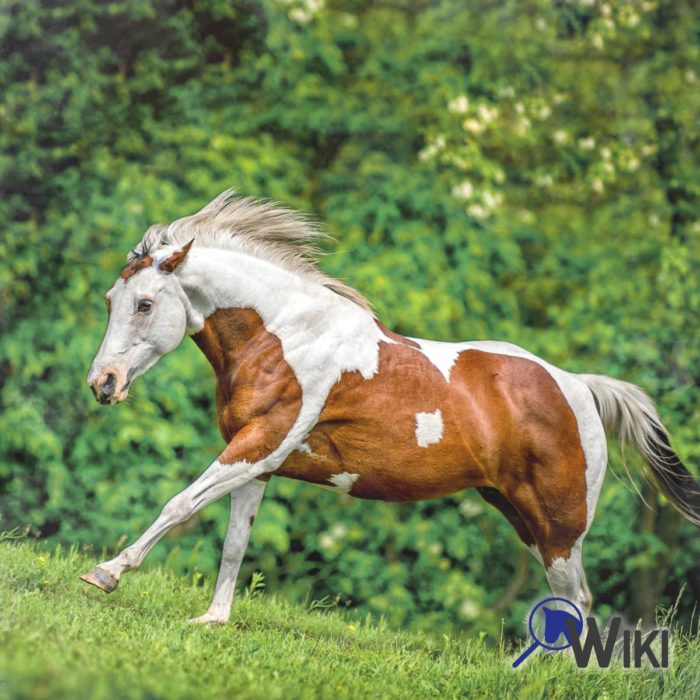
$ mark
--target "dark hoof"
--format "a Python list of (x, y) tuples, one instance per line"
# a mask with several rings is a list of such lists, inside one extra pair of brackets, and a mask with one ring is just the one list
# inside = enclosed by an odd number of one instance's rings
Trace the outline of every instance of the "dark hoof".
[(95, 567), (93, 570), (81, 576), (80, 579), (102, 590), (107, 593), (113, 592), (118, 587), (118, 580), (111, 574), (105, 570), (99, 567)]

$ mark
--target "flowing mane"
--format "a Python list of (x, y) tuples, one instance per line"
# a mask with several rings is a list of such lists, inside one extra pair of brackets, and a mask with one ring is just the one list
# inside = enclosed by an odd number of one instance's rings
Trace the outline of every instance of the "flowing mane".
[(238, 196), (235, 190), (230, 189), (223, 192), (195, 214), (178, 219), (169, 224), (155, 224), (146, 231), (137, 249), (131, 251), (129, 259), (150, 255), (165, 245), (184, 245), (193, 240), (193, 245), (226, 250), (237, 250), (254, 255), (316, 282), (371, 312), (371, 305), (360, 292), (341, 281), (323, 272), (316, 266), (320, 253), (316, 245), (320, 240), (332, 238), (304, 214), (287, 208), (274, 202)]

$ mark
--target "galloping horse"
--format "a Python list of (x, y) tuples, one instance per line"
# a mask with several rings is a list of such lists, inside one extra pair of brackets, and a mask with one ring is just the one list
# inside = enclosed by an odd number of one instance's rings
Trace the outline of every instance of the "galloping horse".
[(553, 593), (573, 601), (587, 614), (592, 603), (582, 563), (582, 543), (592, 521), (607, 462), (606, 429), (635, 444), (665, 495), (688, 520), (700, 525), (700, 488), (671, 449), (667, 433), (650, 398), (639, 387), (605, 376), (568, 373), (514, 345), (490, 341), (452, 343), (403, 337), (383, 327), (359, 292), (324, 274), (315, 266), (312, 245), (322, 234), (301, 215), (273, 204), (240, 197), (227, 190), (194, 215), (148, 229), (106, 297), (109, 313), (108, 328), (87, 380), (99, 402), (116, 404), (126, 397), (132, 382), (190, 334), (214, 368), (219, 426), (227, 445), (200, 477), (166, 504), (157, 519), (133, 544), (80, 578), (107, 592), (115, 590), (123, 573), (136, 567), (164, 534), (225, 494), (231, 495), (231, 514), (213, 601), (208, 611), (193, 622), (225, 622), (229, 618), (236, 578), (267, 481), (273, 474), (298, 479), (366, 499), (413, 501), (438, 497), (472, 487), (503, 513), (544, 568)]

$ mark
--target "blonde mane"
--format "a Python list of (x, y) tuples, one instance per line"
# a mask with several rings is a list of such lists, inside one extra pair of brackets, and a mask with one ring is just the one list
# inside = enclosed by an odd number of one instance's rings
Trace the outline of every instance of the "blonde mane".
[(145, 233), (138, 249), (131, 252), (130, 258), (152, 254), (162, 245), (184, 245), (193, 239), (193, 245), (226, 250), (237, 250), (254, 255), (316, 282), (371, 312), (371, 306), (360, 292), (339, 280), (324, 273), (316, 266), (320, 252), (315, 245), (321, 240), (331, 238), (302, 213), (288, 209), (276, 203), (249, 197), (239, 197), (234, 190), (226, 190), (195, 214), (178, 219), (169, 224), (152, 225)]

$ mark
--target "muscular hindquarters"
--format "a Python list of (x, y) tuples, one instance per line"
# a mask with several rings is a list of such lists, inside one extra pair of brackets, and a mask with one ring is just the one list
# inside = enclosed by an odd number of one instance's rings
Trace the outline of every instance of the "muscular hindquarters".
[[(475, 408), (491, 406), (485, 419), (492, 424), (491, 440), (487, 451), (492, 457), (485, 470), (490, 483), (504, 498), (489, 498), (508, 518), (526, 543), (536, 542), (546, 565), (559, 556), (567, 558), (573, 545), (586, 528), (586, 463), (576, 417), (557, 383), (548, 371), (538, 363), (525, 358), (482, 353), (478, 356), (464, 353), (453, 373), (453, 383), (460, 376), (462, 390), (471, 396)], [(490, 382), (483, 382), (483, 376), (491, 376)]]

